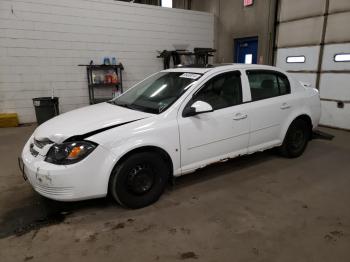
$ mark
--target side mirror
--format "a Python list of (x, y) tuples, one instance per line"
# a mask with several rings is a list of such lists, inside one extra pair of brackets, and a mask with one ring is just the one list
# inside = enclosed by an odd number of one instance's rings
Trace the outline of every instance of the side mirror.
[(201, 101), (197, 101), (194, 103), (184, 111), (184, 116), (187, 117), (197, 115), (203, 113), (211, 112), (214, 111), (211, 105), (205, 102)]

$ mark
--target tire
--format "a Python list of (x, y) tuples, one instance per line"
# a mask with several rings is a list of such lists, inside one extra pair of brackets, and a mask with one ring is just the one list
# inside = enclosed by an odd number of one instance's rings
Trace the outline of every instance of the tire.
[(311, 131), (309, 124), (305, 121), (301, 119), (296, 119), (291, 123), (290, 127), (289, 127), (285, 137), (283, 143), (279, 149), (280, 154), (285, 157), (291, 158), (295, 158), (300, 156), (305, 150), (307, 146), (311, 134), (310, 129)]
[(112, 174), (109, 185), (109, 194), (119, 203), (125, 207), (135, 209), (144, 207), (152, 204), (158, 200), (164, 191), (169, 175), (169, 169), (165, 162), (159, 154), (152, 152), (141, 152), (130, 156), (121, 163), (122, 164), (117, 165)]

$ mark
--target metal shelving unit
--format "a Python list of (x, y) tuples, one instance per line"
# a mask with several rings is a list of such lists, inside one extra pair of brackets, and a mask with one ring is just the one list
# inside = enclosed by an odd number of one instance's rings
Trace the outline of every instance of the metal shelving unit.
[[(123, 93), (122, 76), (122, 71), (125, 69), (121, 63), (116, 65), (78, 65), (81, 66), (86, 66), (87, 70), (87, 74), (89, 94), (89, 98), (90, 104), (94, 104), (104, 102), (112, 99), (112, 91), (110, 97), (95, 97), (95, 89), (102, 88), (115, 88), (121, 93)], [(106, 80), (105, 76), (112, 75), (111, 72), (115, 73), (117, 77), (117, 81), (116, 83)], [(97, 79), (96, 75), (97, 76), (103, 76), (103, 79)]]
[[(157, 57), (158, 58), (163, 58), (163, 65), (164, 69), (166, 69), (170, 68), (171, 63), (171, 59), (174, 67), (178, 67), (179, 65), (186, 66), (190, 65), (195, 66), (203, 67), (207, 66), (209, 61), (209, 57), (213, 57), (213, 53), (217, 52), (216, 51), (215, 49), (209, 48), (194, 48), (193, 52), (185, 50), (175, 50), (171, 51), (165, 50), (161, 51)], [(189, 62), (185, 60), (189, 60), (193, 62), (187, 63)]]

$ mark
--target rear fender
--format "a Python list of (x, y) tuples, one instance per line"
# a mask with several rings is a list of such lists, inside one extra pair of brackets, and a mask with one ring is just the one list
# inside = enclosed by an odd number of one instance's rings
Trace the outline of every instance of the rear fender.
[(283, 143), (285, 137), (288, 130), (288, 129), (293, 121), (300, 116), (305, 115), (307, 115), (311, 120), (312, 122), (311, 111), (306, 107), (304, 107), (294, 111), (290, 114), (288, 118), (284, 123), (284, 124), (281, 129), (280, 140)]

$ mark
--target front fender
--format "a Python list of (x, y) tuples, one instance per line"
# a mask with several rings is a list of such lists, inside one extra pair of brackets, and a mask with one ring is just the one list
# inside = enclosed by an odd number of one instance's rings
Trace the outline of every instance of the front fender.
[(115, 161), (113, 162), (117, 163), (120, 159), (131, 151), (145, 147), (155, 147), (160, 149), (166, 152), (169, 156), (172, 162), (173, 166), (173, 174), (178, 176), (181, 172), (180, 165), (180, 150), (177, 148), (170, 148), (169, 145), (168, 145), (164, 143), (160, 143), (159, 138), (154, 137), (154, 138), (149, 137), (147, 138), (142, 139), (142, 141), (135, 141), (131, 140), (126, 142), (125, 141), (118, 146), (117, 146), (110, 150), (112, 151), (115, 157)]
[(164, 119), (152, 120), (145, 119), (137, 122), (111, 129), (88, 138), (88, 139), (97, 143), (110, 150), (114, 157), (113, 166), (126, 154), (135, 149), (150, 146), (156, 147), (164, 150), (169, 155), (173, 165), (173, 174), (178, 176), (181, 172), (180, 163), (180, 148), (177, 122), (176, 120), (162, 121)]

